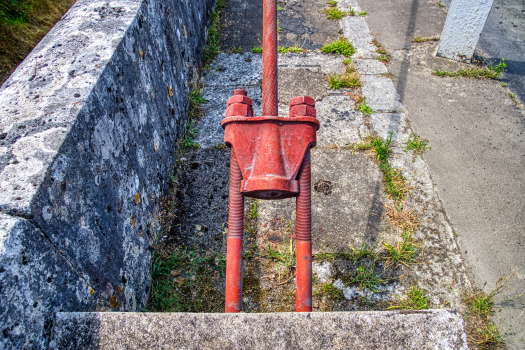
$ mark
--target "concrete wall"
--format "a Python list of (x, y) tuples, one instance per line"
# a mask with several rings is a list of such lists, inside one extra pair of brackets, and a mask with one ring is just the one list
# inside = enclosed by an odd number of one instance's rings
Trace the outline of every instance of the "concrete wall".
[(214, 0), (125, 0), (107, 1), (79, 0), (39, 44), (0, 89), (0, 320), (0, 348), (47, 348), (53, 312), (99, 310), (136, 311), (146, 303), (150, 287), (151, 245), (158, 231), (158, 214), (161, 201), (167, 193), (170, 170), (176, 159), (176, 140), (183, 133), (188, 107), (189, 82), (196, 78)]

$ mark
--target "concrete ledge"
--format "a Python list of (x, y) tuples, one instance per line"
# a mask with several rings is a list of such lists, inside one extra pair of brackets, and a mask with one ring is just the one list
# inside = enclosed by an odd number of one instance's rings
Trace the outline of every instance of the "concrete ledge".
[(299, 313), (234, 314), (143, 313), (58, 313), (56, 316), (50, 349), (253, 349), (386, 349), (390, 350), (397, 349), (468, 349), (462, 317), (455, 311), (444, 309), (419, 311)]

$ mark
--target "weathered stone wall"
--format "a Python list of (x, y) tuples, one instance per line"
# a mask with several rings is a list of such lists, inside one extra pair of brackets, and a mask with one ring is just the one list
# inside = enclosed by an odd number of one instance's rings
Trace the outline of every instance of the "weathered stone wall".
[(47, 348), (53, 313), (59, 311), (83, 311), (107, 309), (122, 311), (136, 311), (146, 303), (150, 287), (151, 246), (158, 229), (157, 219), (163, 196), (167, 194), (170, 169), (176, 159), (176, 140), (183, 132), (187, 116), (190, 82), (196, 78), (214, 0), (127, 0), (105, 1), (79, 0), (33, 51), (0, 89), (0, 319), (0, 348)]

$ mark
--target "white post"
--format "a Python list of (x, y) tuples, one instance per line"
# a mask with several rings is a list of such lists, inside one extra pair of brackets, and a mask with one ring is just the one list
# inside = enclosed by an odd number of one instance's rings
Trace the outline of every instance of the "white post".
[(463, 61), (471, 59), (478, 42), (480, 35), (491, 8), (494, 0), (453, 0), (450, 6), (438, 49), (437, 55), (447, 58)]

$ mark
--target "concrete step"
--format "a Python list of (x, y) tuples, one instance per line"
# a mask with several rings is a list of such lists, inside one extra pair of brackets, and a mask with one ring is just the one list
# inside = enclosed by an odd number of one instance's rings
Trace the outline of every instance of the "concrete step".
[(418, 311), (331, 312), (321, 313), (212, 314), (178, 313), (57, 313), (55, 321), (50, 349), (230, 349), (375, 349), (404, 349), (455, 349), (468, 349), (462, 316), (457, 311), (446, 309)]

